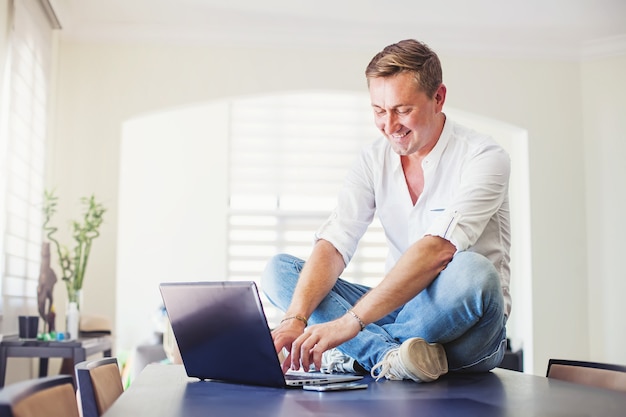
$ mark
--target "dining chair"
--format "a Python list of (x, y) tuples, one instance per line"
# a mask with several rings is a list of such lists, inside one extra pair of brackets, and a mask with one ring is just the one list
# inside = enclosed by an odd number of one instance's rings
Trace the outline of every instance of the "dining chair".
[(548, 365), (546, 377), (597, 387), (626, 392), (626, 366), (604, 363), (569, 360), (557, 359), (550, 359)]
[(72, 375), (58, 375), (49, 377), (43, 377), (15, 383), (0, 389), (0, 417), (79, 417), (79, 413), (74, 388)]
[(82, 417), (99, 417), (111, 406), (124, 391), (120, 372), (117, 360), (114, 356), (101, 359), (81, 362), (75, 365), (75, 372), (77, 387), (77, 397), (80, 408), (82, 412)]

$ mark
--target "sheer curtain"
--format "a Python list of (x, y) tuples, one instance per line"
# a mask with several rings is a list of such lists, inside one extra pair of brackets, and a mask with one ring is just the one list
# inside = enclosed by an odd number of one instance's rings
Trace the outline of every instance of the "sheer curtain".
[(44, 169), (49, 87), (50, 81), (53, 27), (48, 10), (37, 0), (15, 1), (9, 9), (7, 24), (7, 46), (2, 59), (4, 63), (0, 107), (0, 237), (0, 267), (2, 291), (1, 306), (3, 321), (3, 333), (14, 332), (17, 328), (16, 316), (22, 314), (37, 314), (36, 300), (42, 237), (42, 224), (41, 207), (44, 185)]

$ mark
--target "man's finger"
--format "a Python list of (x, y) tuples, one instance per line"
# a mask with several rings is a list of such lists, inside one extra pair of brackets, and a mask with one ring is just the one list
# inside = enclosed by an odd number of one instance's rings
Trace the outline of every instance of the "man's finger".
[(302, 343), (300, 351), (301, 353), (300, 361), (304, 369), (308, 371), (312, 363), (313, 365), (313, 353), (320, 340), (317, 335), (309, 335), (306, 340)]
[(291, 363), (291, 354), (289, 353), (281, 364), (281, 366), (283, 373), (285, 373), (289, 370)]
[(291, 358), (290, 362), (291, 366), (290, 366), (292, 370), (296, 370), (299, 369), (300, 365), (301, 357), (300, 358), (301, 353), (299, 343), (297, 338), (292, 344), (290, 356)]

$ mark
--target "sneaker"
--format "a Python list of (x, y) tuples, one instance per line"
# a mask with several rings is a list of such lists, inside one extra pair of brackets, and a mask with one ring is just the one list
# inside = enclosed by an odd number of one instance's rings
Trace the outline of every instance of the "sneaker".
[(333, 373), (355, 373), (355, 360), (339, 351), (338, 349), (334, 348), (323, 353), (322, 357), (321, 372), (330, 374)]
[(385, 356), (382, 361), (378, 363), (372, 368), (371, 373), (372, 377), (378, 380), (384, 377), (390, 380), (397, 380), (410, 379), (417, 382), (428, 382), (436, 380), (442, 375), (448, 372), (447, 358), (443, 347), (439, 344), (429, 343), (420, 338), (411, 338), (402, 343), (399, 348), (392, 349)]

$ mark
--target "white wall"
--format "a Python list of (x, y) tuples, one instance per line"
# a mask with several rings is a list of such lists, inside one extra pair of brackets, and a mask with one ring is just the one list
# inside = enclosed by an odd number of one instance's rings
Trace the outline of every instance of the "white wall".
[(128, 349), (152, 339), (157, 328), (154, 319), (162, 303), (158, 287), (160, 282), (223, 280), (226, 274), (226, 236), (228, 192), (226, 177), (228, 172), (228, 143), (221, 138), (227, 137), (227, 106), (206, 104), (153, 114), (131, 120), (123, 124), (121, 146), (120, 181), (118, 199), (119, 209), (116, 284), (117, 346)]
[[(118, 183), (120, 164), (120, 144), (123, 122), (139, 114), (222, 98), (264, 92), (319, 88), (364, 91), (363, 69), (377, 49), (352, 51), (226, 48), (200, 46), (87, 44), (61, 42), (60, 47), (54, 136), (54, 169), (50, 181), (64, 198), (73, 199), (94, 192), (110, 206), (102, 234), (94, 248), (93, 263), (85, 284), (84, 302), (88, 311), (105, 314), (118, 321), (129, 319), (116, 316), (115, 297)], [(590, 320), (603, 320), (605, 329), (592, 328), (595, 336), (612, 344), (624, 327), (606, 315), (624, 311), (622, 305), (613, 297), (604, 299), (605, 291), (612, 290), (618, 275), (607, 276), (594, 299), (588, 297), (586, 208), (585, 191), (582, 82), (580, 63), (534, 60), (486, 59), (442, 56), (450, 106), (507, 122), (527, 130), (529, 139), (532, 257), (533, 341), (535, 354), (533, 372), (543, 375), (549, 356), (606, 359), (603, 349), (591, 349)], [(600, 300), (611, 302), (610, 311), (594, 312)], [(597, 239), (606, 245), (619, 245), (619, 241), (601, 234)], [(612, 359), (626, 364), (626, 354), (622, 350)], [(624, 112), (624, 105), (613, 99), (615, 112)], [(223, 178), (206, 186), (221, 186)], [(600, 97), (610, 90), (594, 91)], [(64, 212), (71, 212), (70, 207), (59, 207)]]
[(621, 57), (601, 59), (587, 62), (582, 65), (582, 90), (584, 122), (585, 183), (587, 217), (588, 289), (591, 356), (625, 364), (626, 328), (623, 319), (626, 315), (624, 299), (626, 292), (626, 273), (621, 262), (625, 249), (626, 224), (623, 220), (626, 209), (626, 112), (625, 108), (626, 92), (626, 57)]

